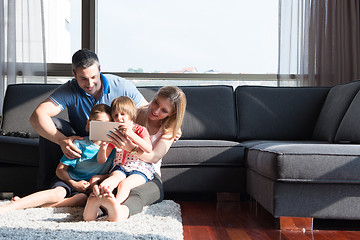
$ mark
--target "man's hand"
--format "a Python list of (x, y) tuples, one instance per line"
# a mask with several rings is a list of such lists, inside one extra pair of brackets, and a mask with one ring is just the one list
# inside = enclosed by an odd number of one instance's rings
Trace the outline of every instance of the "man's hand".
[(76, 145), (72, 142), (76, 139), (80, 140), (83, 137), (75, 136), (70, 136), (72, 137), (68, 137), (61, 141), (59, 143), (60, 146), (62, 151), (67, 158), (70, 159), (80, 158), (82, 153), (80, 149), (78, 149)]

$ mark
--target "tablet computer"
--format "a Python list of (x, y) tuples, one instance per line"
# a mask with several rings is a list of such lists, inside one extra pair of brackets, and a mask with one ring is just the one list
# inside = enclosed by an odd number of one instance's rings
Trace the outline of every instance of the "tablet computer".
[(110, 139), (107, 135), (108, 133), (118, 127), (119, 123), (117, 122), (112, 122), (94, 121), (90, 121), (89, 134), (89, 136), (90, 140), (97, 141), (99, 140), (104, 141), (109, 141)]

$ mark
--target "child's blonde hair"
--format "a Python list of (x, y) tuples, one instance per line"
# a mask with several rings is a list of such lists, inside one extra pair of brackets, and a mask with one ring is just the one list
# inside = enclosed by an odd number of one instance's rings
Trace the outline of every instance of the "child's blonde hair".
[(89, 116), (89, 120), (91, 120), (95, 118), (97, 114), (101, 113), (105, 113), (109, 115), (111, 118), (111, 109), (108, 105), (104, 104), (96, 104), (98, 105), (94, 105), (91, 110)]
[(111, 104), (111, 112), (117, 111), (120, 112), (122, 111), (128, 114), (131, 120), (134, 121), (136, 120), (137, 112), (136, 106), (133, 100), (130, 98), (126, 96), (121, 96), (119, 97), (114, 99)]
[[(161, 88), (160, 88), (154, 97), (153, 100), (157, 98), (157, 96), (161, 96), (167, 98), (172, 104), (174, 113), (162, 120), (162, 127), (165, 133), (171, 132), (173, 138), (174, 137), (175, 137), (179, 130), (182, 124), (183, 119), (185, 114), (186, 104), (186, 97), (183, 91), (179, 88), (175, 86), (165, 86)], [(150, 111), (150, 103), (148, 110), (147, 116), (145, 120), (145, 126), (148, 126), (148, 115)]]

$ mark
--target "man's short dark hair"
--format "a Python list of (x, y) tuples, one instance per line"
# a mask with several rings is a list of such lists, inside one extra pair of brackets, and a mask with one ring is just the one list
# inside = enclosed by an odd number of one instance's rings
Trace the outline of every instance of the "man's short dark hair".
[(100, 66), (98, 58), (96, 54), (90, 50), (86, 49), (81, 49), (74, 53), (72, 59), (72, 69), (76, 74), (76, 70), (77, 68), (81, 68), (85, 69), (95, 64), (97, 64), (100, 70)]

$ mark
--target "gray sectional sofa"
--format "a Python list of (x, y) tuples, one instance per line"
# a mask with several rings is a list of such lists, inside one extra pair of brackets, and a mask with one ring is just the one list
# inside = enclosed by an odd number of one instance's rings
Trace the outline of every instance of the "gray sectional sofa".
[[(239, 193), (242, 197), (250, 196), (277, 218), (282, 216), (334, 219), (360, 219), (360, 144), (360, 92), (360, 80), (332, 87), (286, 87), (240, 86), (234, 89), (230, 86), (193, 86), (181, 87), (187, 96), (188, 105), (182, 129), (183, 134), (180, 140), (174, 143), (163, 160), (162, 175), (165, 193), (188, 193), (193, 194), (226, 192)], [(14, 192), (21, 195), (34, 191), (52, 176), (61, 151), (57, 150), (49, 166), (39, 163), (39, 139), (27, 120), (34, 109), (58, 85), (30, 84), (8, 85), (4, 105), (2, 128), (6, 133), (18, 131), (31, 133), (31, 138), (25, 138), (10, 136), (0, 136), (0, 192)], [(146, 99), (150, 100), (158, 88), (152, 87), (139, 87)], [(61, 118), (66, 120), (67, 116), (63, 112)]]

